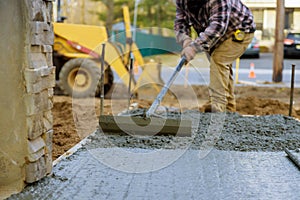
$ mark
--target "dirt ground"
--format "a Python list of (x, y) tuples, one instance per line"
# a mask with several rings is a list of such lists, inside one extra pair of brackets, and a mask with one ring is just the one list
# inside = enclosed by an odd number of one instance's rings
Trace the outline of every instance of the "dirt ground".
[[(78, 99), (72, 99), (72, 97), (59, 95), (55, 95), (54, 98), (53, 116), (54, 122), (53, 149), (53, 161), (83, 139), (85, 137), (92, 133), (97, 129), (98, 123), (98, 117), (100, 113), (100, 98)], [(271, 115), (276, 114), (289, 115), (290, 92), (290, 88), (272, 87), (268, 86), (264, 87), (250, 86), (237, 86), (235, 90), (237, 105), (237, 113), (244, 115)], [(188, 89), (183, 86), (172, 86), (171, 91), (176, 94), (176, 98), (174, 95), (168, 95), (161, 104), (166, 107), (173, 108), (181, 108), (181, 110), (198, 110), (207, 100), (208, 94), (208, 90), (207, 86), (194, 86)], [(104, 101), (104, 114), (117, 114), (125, 110), (128, 106), (128, 102), (126, 93), (127, 89), (121, 85), (115, 85)], [(149, 107), (156, 94), (145, 88), (139, 92), (139, 98), (131, 100), (130, 104), (137, 103), (139, 107)], [(300, 88), (296, 88), (294, 92), (294, 100), (292, 116), (300, 120)], [(195, 103), (195, 96), (197, 99)], [(152, 96), (148, 94), (154, 94)]]

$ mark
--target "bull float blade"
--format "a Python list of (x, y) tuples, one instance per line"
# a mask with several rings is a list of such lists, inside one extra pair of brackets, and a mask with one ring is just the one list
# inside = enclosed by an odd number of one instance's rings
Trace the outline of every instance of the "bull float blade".
[(149, 136), (160, 135), (188, 136), (191, 136), (191, 130), (192, 124), (190, 120), (185, 120), (176, 118), (176, 119), (154, 117), (146, 118), (139, 116), (121, 116), (103, 115), (99, 117), (99, 128), (105, 133), (113, 133), (133, 135)]

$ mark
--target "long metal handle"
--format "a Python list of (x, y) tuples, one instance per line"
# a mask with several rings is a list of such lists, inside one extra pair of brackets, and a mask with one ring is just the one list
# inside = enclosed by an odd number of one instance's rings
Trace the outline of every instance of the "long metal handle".
[(176, 78), (179, 72), (185, 63), (186, 62), (186, 58), (184, 57), (182, 57), (179, 62), (174, 72), (171, 76), (167, 83), (164, 86), (150, 107), (147, 111), (146, 113), (146, 117), (150, 117), (155, 112), (157, 108), (160, 104), (163, 98), (172, 84)]

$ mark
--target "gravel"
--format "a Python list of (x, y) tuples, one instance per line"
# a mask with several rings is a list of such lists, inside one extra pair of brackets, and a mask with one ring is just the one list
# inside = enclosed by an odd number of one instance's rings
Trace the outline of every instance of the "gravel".
[(293, 118), (281, 115), (251, 116), (242, 116), (236, 113), (222, 113), (218, 114), (202, 113), (195, 111), (189, 111), (182, 113), (181, 117), (185, 119), (191, 119), (193, 124), (191, 137), (161, 136), (142, 136), (140, 137), (121, 134), (104, 134), (99, 130), (94, 134), (89, 137), (91, 143), (90, 148), (97, 148), (121, 147), (132, 148), (138, 148), (151, 149), (160, 148), (165, 149), (188, 148), (199, 150), (208, 148), (215, 148), (219, 150), (232, 151), (282, 151), (286, 148), (291, 149), (297, 149), (300, 145), (300, 122)]

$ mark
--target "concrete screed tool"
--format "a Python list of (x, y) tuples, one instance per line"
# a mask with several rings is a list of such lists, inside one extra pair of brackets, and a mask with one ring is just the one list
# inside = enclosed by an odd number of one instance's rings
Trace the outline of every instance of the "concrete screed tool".
[(122, 116), (102, 115), (99, 116), (99, 125), (101, 130), (105, 133), (124, 133), (130, 135), (145, 135), (149, 136), (158, 135), (166, 135), (187, 136), (191, 136), (191, 121), (182, 119), (180, 114), (171, 114), (157, 115), (155, 112), (157, 109), (168, 90), (176, 78), (179, 72), (185, 63), (186, 61), (185, 57), (182, 57), (177, 65), (175, 70), (158, 95), (150, 107), (147, 111), (137, 112), (132, 111)]

